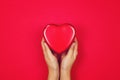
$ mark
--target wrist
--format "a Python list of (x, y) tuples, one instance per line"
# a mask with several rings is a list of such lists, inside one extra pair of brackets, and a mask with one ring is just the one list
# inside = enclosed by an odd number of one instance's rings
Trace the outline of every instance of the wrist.
[(59, 70), (55, 69), (49, 69), (48, 72), (51, 73), (55, 74), (59, 74)]
[(58, 80), (59, 78), (59, 70), (53, 70), (49, 69), (48, 72), (48, 80)]
[(70, 72), (72, 71), (68, 70), (62, 70), (60, 71), (61, 75), (70, 75)]
[(60, 79), (63, 80), (71, 80), (70, 74), (71, 76), (71, 71), (69, 70), (61, 70), (60, 73)]
[(61, 72), (70, 72), (71, 71), (71, 67), (61, 67)]

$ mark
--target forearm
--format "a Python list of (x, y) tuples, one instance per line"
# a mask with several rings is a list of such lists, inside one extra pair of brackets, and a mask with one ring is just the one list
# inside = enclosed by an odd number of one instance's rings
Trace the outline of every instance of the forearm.
[(71, 76), (70, 78), (71, 75), (70, 70), (61, 70), (60, 75), (60, 80), (71, 80)]
[(48, 76), (48, 80), (59, 80), (59, 71), (55, 70), (49, 70)]

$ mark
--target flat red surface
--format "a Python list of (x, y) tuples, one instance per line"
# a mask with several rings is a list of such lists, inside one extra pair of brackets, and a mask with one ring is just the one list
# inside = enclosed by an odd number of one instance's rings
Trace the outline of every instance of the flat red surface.
[(47, 80), (47, 67), (44, 60), (42, 50), (40, 45), (41, 37), (43, 32), (42, 32), (46, 24), (52, 23), (59, 24), (66, 23), (70, 23), (74, 25), (76, 29), (77, 35), (79, 42), (79, 54), (71, 72), (72, 78), (72, 80), (120, 80), (120, 1), (118, 0), (89, 0), (54, 0), (1, 0), (0, 3), (0, 80)]

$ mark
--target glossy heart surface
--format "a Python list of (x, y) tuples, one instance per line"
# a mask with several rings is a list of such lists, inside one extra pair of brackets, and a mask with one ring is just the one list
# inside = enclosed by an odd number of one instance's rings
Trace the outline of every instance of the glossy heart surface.
[(75, 30), (73, 26), (69, 24), (56, 25), (54, 24), (50, 24), (46, 26), (44, 30), (44, 38), (50, 48), (57, 53), (60, 54), (64, 51), (69, 48), (69, 47), (73, 41), (75, 37)]

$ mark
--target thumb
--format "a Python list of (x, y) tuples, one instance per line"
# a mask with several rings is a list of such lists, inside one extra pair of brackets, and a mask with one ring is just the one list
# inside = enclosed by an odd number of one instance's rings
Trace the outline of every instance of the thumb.
[(67, 55), (65, 56), (70, 57), (74, 56), (73, 55), (75, 45), (75, 41), (74, 44), (73, 42), (69, 50), (68, 51)]

